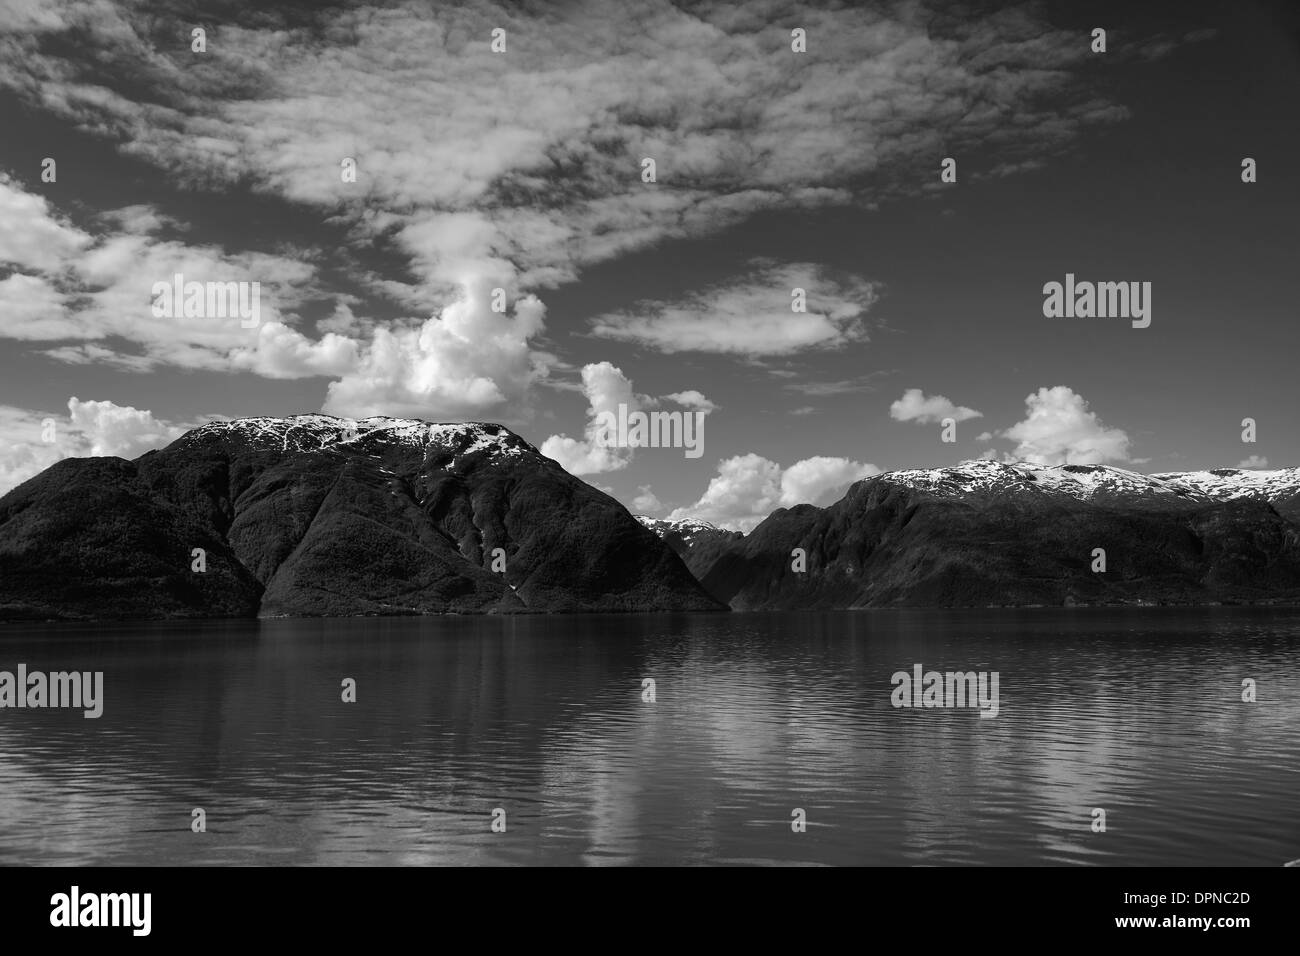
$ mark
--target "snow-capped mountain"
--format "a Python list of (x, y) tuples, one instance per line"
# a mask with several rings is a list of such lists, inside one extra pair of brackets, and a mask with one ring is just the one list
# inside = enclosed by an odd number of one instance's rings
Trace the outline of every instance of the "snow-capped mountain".
[(1021, 461), (969, 460), (949, 468), (893, 470), (870, 479), (901, 483), (936, 494), (960, 497), (975, 495), (1025, 494), (1061, 497), (1098, 504), (1139, 502), (1154, 506), (1167, 505), (1181, 507), (1191, 503), (1251, 497), (1267, 500), (1297, 488), (1299, 469), (1274, 472), (1254, 472), (1223, 469), (1209, 472), (1173, 473), (1149, 475), (1110, 466), (1089, 464), (1050, 465)]
[(691, 610), (922, 605), (1300, 603), (1300, 469), (1145, 475), (1107, 466), (968, 461), (949, 468), (892, 470), (857, 482), (833, 506), (778, 509), (746, 536), (697, 520), (634, 519), (617, 502), (579, 480), (502, 425), (305, 415), (211, 422), (132, 462), (114, 458), (66, 459), (0, 498), (0, 619), (474, 613), (510, 611)]
[(634, 515), (637, 521), (654, 533), (689, 564), (689, 554), (696, 553), (707, 543), (741, 536), (737, 533), (721, 529), (706, 521), (687, 519), (670, 520), (666, 519), (657, 519), (642, 515)]
[(362, 419), (346, 419), (316, 413), (278, 418), (255, 417), (211, 422), (197, 428), (178, 439), (179, 443), (208, 442), (215, 438), (228, 441), (242, 441), (252, 447), (275, 449), (282, 452), (330, 449), (364, 449), (370, 445), (399, 446), (422, 449), (456, 447), (463, 455), (489, 450), (493, 456), (538, 453), (536, 448), (504, 426), (493, 423), (436, 423), (419, 420), (376, 416)]
[[(1018, 499), (1027, 502), (1081, 502), (1099, 506), (1139, 506), (1151, 508), (1182, 508), (1224, 501), (1250, 499), (1268, 502), (1284, 512), (1300, 518), (1300, 468), (1265, 471), (1229, 469), (1181, 473), (1144, 474), (1116, 467), (1100, 465), (1047, 465), (1025, 461), (1009, 462), (980, 459), (964, 461), (955, 466), (926, 469), (895, 469), (861, 481), (903, 486), (932, 496), (972, 502), (995, 498)], [(663, 538), (675, 536), (689, 545), (728, 532), (709, 523), (692, 519), (667, 520), (638, 515), (637, 520)]]
[(0, 498), (0, 619), (69, 619), (665, 610), (719, 610), (670, 547), (645, 530), (616, 501), (571, 475), (509, 429), (490, 423), (447, 424), (388, 418), (347, 419), (308, 415), (211, 422), (132, 462), (117, 458), (67, 458)]
[(641, 524), (661, 537), (671, 534), (675, 534), (688, 541), (698, 536), (717, 533), (722, 530), (709, 522), (691, 519), (679, 519), (675, 520), (659, 519), (643, 515), (633, 515)]
[(824, 508), (806, 505), (776, 510), (748, 535), (700, 536), (680, 553), (711, 594), (736, 609), (926, 605), (1300, 603), (1300, 485), (1296, 469), (1268, 472), (1236, 470), (1150, 475), (1100, 465), (1047, 465), (976, 460), (946, 468), (893, 470), (856, 482), (839, 502)]
[(1300, 518), (1300, 468), (1269, 470), (1250, 470), (1229, 468), (1205, 471), (1159, 474), (1151, 477), (1185, 488), (1215, 500), (1226, 501), (1248, 499), (1268, 501), (1280, 510)]

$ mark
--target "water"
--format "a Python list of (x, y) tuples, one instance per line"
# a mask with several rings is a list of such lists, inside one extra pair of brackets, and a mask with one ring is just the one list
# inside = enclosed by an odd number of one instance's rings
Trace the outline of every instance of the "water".
[[(1235, 609), (916, 611), (171, 623), (106, 627), (10, 626), (0, 629), (0, 670), (104, 670), (106, 709), (97, 721), (63, 710), (0, 710), (0, 864), (1069, 864), (1280, 865), (1300, 854), (1300, 611)], [(999, 671), (1000, 714), (983, 720), (975, 710), (904, 710), (890, 706), (891, 674), (920, 662), (928, 669)], [(1258, 681), (1258, 703), (1241, 703), (1241, 680)], [(206, 810), (207, 833), (191, 833), (191, 810)], [(357, 703), (340, 701), (345, 676), (357, 681)], [(1106, 809), (1106, 833), (1091, 832), (1092, 808)], [(506, 810), (506, 833), (491, 833), (492, 810)], [(791, 832), (794, 808), (806, 810), (807, 832)], [(642, 679), (655, 679), (656, 702), (642, 702)]]

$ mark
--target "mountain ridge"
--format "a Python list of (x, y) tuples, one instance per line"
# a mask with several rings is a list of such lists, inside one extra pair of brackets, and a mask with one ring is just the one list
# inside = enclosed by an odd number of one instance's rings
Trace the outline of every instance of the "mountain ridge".
[[(447, 423), (379, 416), (358, 419), (311, 414), (211, 421), (132, 461), (116, 458), (65, 459), (0, 498), (0, 620), (682, 610), (1116, 604), (1300, 603), (1300, 469), (1221, 469), (1148, 475), (1103, 465), (1047, 465), (977, 459), (941, 468), (892, 470), (857, 481), (833, 505), (778, 508), (746, 535), (699, 520), (633, 516), (613, 499), (578, 479), (509, 428), (492, 422)], [(1093, 571), (1097, 548), (1105, 551), (1106, 570)]]
[(511, 430), (493, 423), (437, 423), (380, 417), (357, 420), (307, 415), (209, 422), (130, 462), (119, 458), (64, 459), (0, 498), (0, 619), (72, 619), (686, 610), (719, 610), (673, 551), (633, 519), (618, 502), (572, 476)]
[[(675, 548), (712, 595), (736, 610), (924, 606), (1300, 603), (1300, 469), (1284, 469), (1260, 475), (1240, 469), (1150, 475), (1099, 465), (1045, 465), (974, 460), (950, 467), (888, 471), (854, 482), (840, 500), (823, 508), (807, 504), (777, 509), (746, 535), (734, 532), (675, 543)], [(1105, 551), (1106, 571), (1092, 571), (1095, 548)], [(807, 570), (797, 571), (795, 550), (802, 549)]]

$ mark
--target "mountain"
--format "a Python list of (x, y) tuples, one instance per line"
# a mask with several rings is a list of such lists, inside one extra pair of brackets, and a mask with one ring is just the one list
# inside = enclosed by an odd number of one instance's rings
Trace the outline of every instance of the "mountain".
[(1224, 501), (1250, 499), (1268, 501), (1283, 515), (1294, 521), (1300, 521), (1300, 468), (1273, 470), (1249, 470), (1226, 468), (1197, 472), (1154, 475), (1155, 479), (1170, 482), (1214, 500)]
[[(670, 610), (720, 610), (673, 552), (614, 500), (574, 477), (510, 430), (495, 424), (439, 424), (405, 419), (371, 418), (355, 422), (319, 415), (214, 422), (188, 432), (167, 447), (129, 462), (118, 458), (65, 459), (0, 498), (0, 619), (80, 619)], [(194, 570), (194, 549), (204, 550), (205, 570)]]
[[(687, 564), (713, 596), (738, 610), (899, 606), (988, 606), (1255, 603), (1300, 603), (1300, 470), (1252, 472), (1229, 469), (1183, 474), (1146, 475), (1106, 466), (1013, 464), (980, 460), (946, 468), (886, 472), (855, 483), (840, 501), (826, 508), (803, 505), (774, 512), (748, 535), (722, 533), (679, 538)], [(1105, 551), (1106, 571), (1093, 572), (1093, 550)], [(793, 570), (797, 547), (806, 553), (806, 571)]]
[(742, 537), (739, 533), (720, 529), (708, 522), (695, 520), (675, 520), (657, 519), (642, 515), (633, 515), (639, 522), (655, 534), (685, 560), (693, 551), (697, 550), (707, 541), (726, 541)]

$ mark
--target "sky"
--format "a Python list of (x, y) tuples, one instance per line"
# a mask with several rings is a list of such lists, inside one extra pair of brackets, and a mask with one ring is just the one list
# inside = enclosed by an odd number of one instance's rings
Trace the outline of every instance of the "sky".
[[(635, 512), (749, 529), (776, 507), (834, 502), (852, 481), (887, 469), (948, 466), (972, 458), (1108, 464), (1144, 472), (1294, 467), (1298, 462), (1296, 257), (1300, 251), (1300, 17), (1286, 3), (1004, 4), (701, 2), (214, 4), (0, 1), (0, 493), (67, 455), (139, 455), (210, 419), (314, 413), (501, 422)], [(595, 424), (617, 406), (704, 416), (699, 457), (681, 448), (603, 448)], [(1128, 316), (1045, 316), (1045, 285), (1067, 278), (1149, 287), (1150, 325), (1137, 328)], [(184, 281), (260, 283), (257, 324), (222, 315), (158, 315), (156, 284)]]

